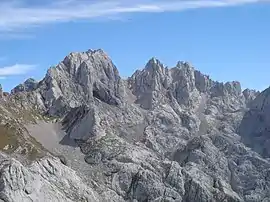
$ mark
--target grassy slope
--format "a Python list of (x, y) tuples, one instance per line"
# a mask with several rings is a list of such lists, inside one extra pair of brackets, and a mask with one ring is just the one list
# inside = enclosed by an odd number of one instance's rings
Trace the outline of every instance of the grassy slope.
[(28, 109), (21, 106), (20, 107), (15, 103), (10, 101), (6, 101), (2, 100), (0, 103), (0, 150), (6, 153), (11, 154), (15, 153), (22, 155), (26, 157), (30, 160), (35, 160), (43, 156), (47, 152), (33, 137), (29, 136), (24, 126), (25, 124), (32, 123), (36, 123), (36, 120), (49, 120), (40, 114), (36, 111), (32, 109)]

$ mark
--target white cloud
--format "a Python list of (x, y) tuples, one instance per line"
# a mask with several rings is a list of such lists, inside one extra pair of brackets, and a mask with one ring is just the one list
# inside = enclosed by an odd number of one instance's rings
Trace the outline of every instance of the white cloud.
[(5, 1), (5, 0), (0, 3), (0, 31), (8, 32), (12, 32), (33, 26), (58, 22), (67, 22), (77, 20), (84, 20), (103, 17), (108, 17), (112, 18), (112, 16), (117, 15), (131, 13), (169, 12), (182, 11), (184, 10), (200, 8), (213, 7), (235, 6), (250, 3), (265, 2), (270, 0), (127, 0), (102, 1), (92, 0), (59, 0), (55, 2), (40, 5), (30, 6), (26, 4), (27, 0), (19, 0)]
[(35, 65), (21, 64), (16, 64), (12, 66), (8, 66), (0, 68), (0, 77), (5, 78), (3, 77), (17, 75), (21, 75), (25, 74), (29, 72), (35, 68)]

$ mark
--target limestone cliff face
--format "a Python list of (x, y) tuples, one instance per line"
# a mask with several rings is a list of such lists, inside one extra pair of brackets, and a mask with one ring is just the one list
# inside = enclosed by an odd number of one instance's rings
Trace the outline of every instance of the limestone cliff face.
[[(44, 171), (36, 171), (38, 165), (46, 166), (51, 161), (50, 169), (57, 167), (48, 177), (46, 183), (42, 177), (41, 183), (45, 190), (34, 189), (28, 197), (21, 187), (18, 192), (12, 192), (12, 175), (4, 168), (2, 176), (7, 176), (2, 193), (14, 193), (0, 196), (3, 200), (12, 201), (22, 198), (26, 201), (45, 194), (56, 200), (78, 201), (78, 196), (83, 201), (181, 201), (185, 202), (198, 201), (204, 202), (235, 201), (270, 201), (270, 168), (269, 153), (268, 114), (268, 90), (261, 93), (247, 89), (242, 91), (240, 83), (236, 81), (224, 83), (214, 81), (186, 62), (178, 62), (175, 67), (169, 68), (155, 58), (150, 59), (143, 70), (137, 70), (128, 80), (123, 80), (109, 57), (101, 50), (91, 50), (81, 53), (72, 53), (56, 66), (49, 69), (44, 79), (33, 88), (16, 89), (3, 103), (19, 103), (18, 108), (28, 110), (32, 107), (44, 115), (55, 116), (66, 134), (66, 138), (80, 148), (79, 154), (67, 144), (61, 145), (62, 155), (70, 162), (70, 166), (78, 172), (70, 176), (71, 169), (59, 165), (55, 159), (40, 160), (31, 167), (24, 167), (25, 171), (35, 179), (44, 176)], [(82, 187), (83, 192), (77, 193), (75, 186)], [(56, 192), (51, 192), (49, 187), (57, 186)], [(61, 169), (68, 176), (56, 174)], [(30, 188), (36, 182), (29, 180)], [(16, 167), (23, 167), (16, 162)], [(63, 181), (68, 181), (68, 186)], [(79, 179), (78, 175), (84, 179)]]
[(270, 107), (270, 89), (268, 88), (256, 97), (250, 104), (249, 112), (248, 110), (245, 115), (246, 116), (244, 116), (239, 129), (239, 133), (241, 134), (243, 142), (245, 142), (248, 146), (252, 148), (263, 156), (269, 159), (270, 155), (270, 127), (269, 123), (270, 117), (269, 113)]

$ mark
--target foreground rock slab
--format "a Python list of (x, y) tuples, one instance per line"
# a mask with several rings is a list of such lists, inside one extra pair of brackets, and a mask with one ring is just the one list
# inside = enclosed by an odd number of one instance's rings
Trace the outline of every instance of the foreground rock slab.
[(1, 154), (0, 171), (0, 179), (1, 183), (0, 194), (0, 198), (4, 201), (16, 202), (19, 201), (25, 202), (32, 201), (40, 202), (41, 201), (64, 201), (62, 202), (71, 201), (79, 201), (83, 202), (85, 201), (94, 202), (99, 200), (95, 192), (83, 183), (81, 179), (77, 176), (75, 172), (60, 162), (60, 160), (52, 157), (45, 158), (26, 167), (16, 160), (14, 159), (8, 159), (5, 155)]

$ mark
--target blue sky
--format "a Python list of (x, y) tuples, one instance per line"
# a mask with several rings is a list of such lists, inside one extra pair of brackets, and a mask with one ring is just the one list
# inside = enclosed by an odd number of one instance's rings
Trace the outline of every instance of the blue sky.
[(113, 1), (79, 0), (40, 1), (32, 0), (0, 0), (0, 82), (7, 92), (19, 83), (30, 77), (42, 79), (50, 66), (59, 63), (69, 52), (102, 48), (108, 53), (118, 68), (122, 76), (130, 76), (137, 68), (143, 68), (146, 62), (152, 57), (157, 57), (165, 64), (172, 67), (180, 60), (189, 61), (199, 70), (211, 76), (214, 80), (225, 81), (239, 80), (244, 88), (251, 88), (262, 90), (270, 85), (270, 59), (269, 55), (270, 43), (270, 1), (266, 0), (157, 0), (117, 0)]

